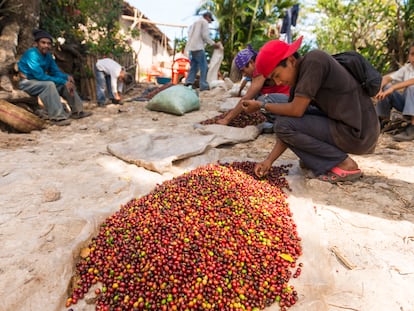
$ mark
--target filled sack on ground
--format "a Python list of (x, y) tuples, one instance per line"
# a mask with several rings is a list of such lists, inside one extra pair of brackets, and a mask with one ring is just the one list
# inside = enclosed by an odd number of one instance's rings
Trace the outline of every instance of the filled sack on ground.
[(152, 98), (147, 104), (146, 108), (153, 111), (159, 111), (181, 116), (188, 112), (200, 109), (200, 105), (199, 98), (195, 90), (189, 88), (182, 85), (175, 85), (159, 93)]

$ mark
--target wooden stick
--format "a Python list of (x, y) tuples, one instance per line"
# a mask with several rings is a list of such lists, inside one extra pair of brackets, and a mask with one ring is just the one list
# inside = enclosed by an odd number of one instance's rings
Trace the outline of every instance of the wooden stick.
[(135, 22), (137, 22), (137, 21), (146, 23), (159, 25), (164, 26), (176, 27), (181, 28), (186, 28), (189, 26), (185, 25), (164, 23), (156, 22), (146, 19), (139, 17), (139, 18), (126, 15), (122, 15), (122, 18), (126, 20), (131, 20)]
[(331, 250), (335, 255), (341, 262), (343, 264), (349, 269), (352, 270), (356, 268), (357, 268), (357, 266), (350, 262), (340, 251), (336, 246), (332, 246), (334, 247), (331, 247)]

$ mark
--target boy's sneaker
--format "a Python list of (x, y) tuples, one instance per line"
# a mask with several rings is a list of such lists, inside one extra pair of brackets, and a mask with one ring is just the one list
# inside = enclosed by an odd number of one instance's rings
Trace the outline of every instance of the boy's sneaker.
[(406, 141), (410, 141), (414, 140), (414, 126), (413, 124), (409, 124), (404, 131), (394, 136), (393, 137), (394, 140), (400, 142)]

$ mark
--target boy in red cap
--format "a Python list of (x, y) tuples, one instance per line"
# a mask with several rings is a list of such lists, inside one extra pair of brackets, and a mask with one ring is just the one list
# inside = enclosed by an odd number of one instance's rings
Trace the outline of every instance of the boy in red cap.
[[(217, 124), (227, 125), (243, 111), (242, 104), (243, 100), (257, 98), (258, 101), (265, 102), (287, 102), (289, 97), (289, 86), (276, 85), (271, 79), (267, 79), (262, 75), (257, 73), (255, 66), (255, 62), (257, 53), (250, 45), (245, 49), (241, 50), (236, 56), (234, 61), (235, 61), (236, 66), (243, 75), (251, 79), (251, 84), (245, 95), (241, 99), (235, 107), (226, 114), (223, 118), (216, 121)], [(240, 91), (241, 93), (242, 88), (241, 86)]]
[[(274, 130), (277, 136), (275, 146), (266, 159), (256, 165), (255, 172), (259, 177), (266, 174), (274, 161), (280, 157), (287, 148), (291, 149), (301, 160), (304, 166), (310, 169), (320, 180), (335, 183), (341, 181), (356, 180), (361, 177), (362, 173), (357, 164), (348, 154), (366, 154), (374, 151), (380, 131), (379, 124), (375, 109), (371, 99), (363, 90), (360, 84), (331, 55), (319, 50), (313, 50), (302, 56), (297, 53), (302, 41), (302, 36), (291, 45), (279, 40), (272, 40), (265, 44), (259, 52), (256, 62), (256, 70), (265, 76), (274, 80), (277, 85), (288, 85), (294, 89), (289, 102), (276, 105), (268, 104), (253, 100), (243, 100), (243, 106), (246, 112), (250, 113), (259, 109), (263, 109), (275, 115)], [(318, 115), (305, 113), (310, 104), (316, 105), (325, 115)]]

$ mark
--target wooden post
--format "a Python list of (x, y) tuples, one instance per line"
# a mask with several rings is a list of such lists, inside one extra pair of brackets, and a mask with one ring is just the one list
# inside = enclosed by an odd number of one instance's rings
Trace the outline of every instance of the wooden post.
[(87, 55), (86, 58), (86, 63), (91, 73), (92, 74), (88, 75), (87, 79), (90, 95), (90, 100), (92, 101), (96, 101), (96, 88), (94, 68), (96, 62), (96, 58), (90, 55)]

